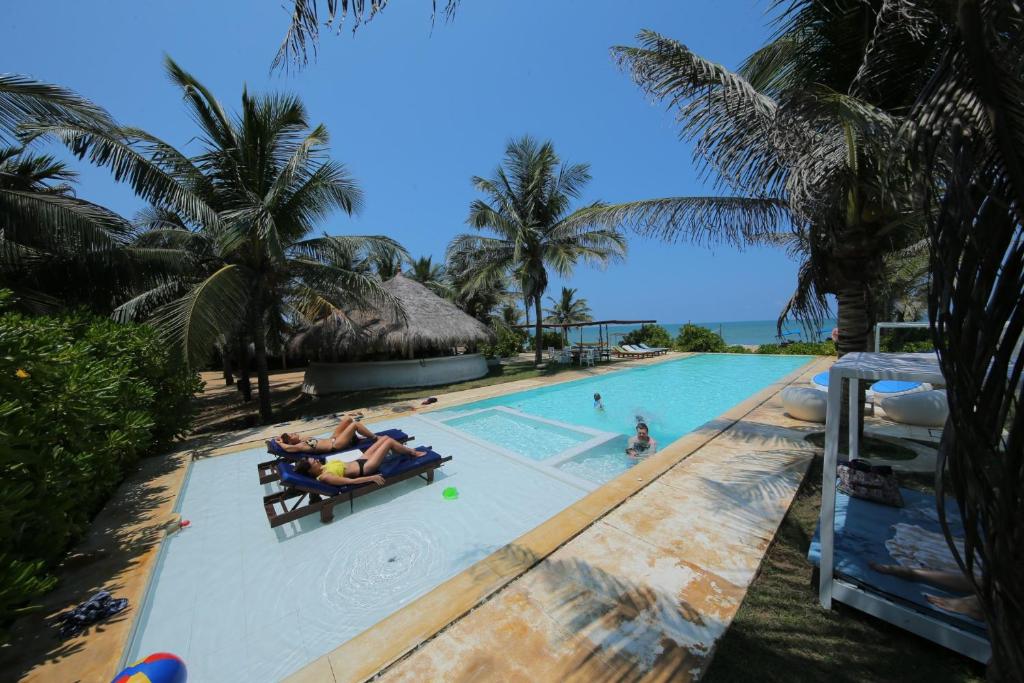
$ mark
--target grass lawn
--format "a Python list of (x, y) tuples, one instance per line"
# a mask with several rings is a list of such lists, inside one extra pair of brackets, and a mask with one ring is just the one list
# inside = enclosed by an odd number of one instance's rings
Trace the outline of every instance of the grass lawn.
[[(365, 409), (397, 402), (423, 398), (433, 395), (538, 377), (549, 377), (577, 368), (569, 365), (555, 365), (539, 369), (530, 361), (520, 360), (492, 368), (486, 376), (470, 381), (428, 387), (372, 390), (334, 394), (318, 398), (301, 394), (301, 379), (275, 387), (275, 378), (287, 373), (281, 372), (271, 374), (273, 410), (276, 422), (321, 416), (340, 412)], [(249, 404), (242, 402), (239, 393), (233, 390), (209, 392), (195, 398), (201, 408), (196, 422), (195, 434), (241, 429), (259, 424), (256, 379), (252, 377), (253, 399)]]
[[(715, 683), (738, 681), (983, 681), (984, 668), (961, 656), (883, 622), (841, 605), (829, 612), (819, 607), (815, 588), (811, 584), (812, 567), (805, 555), (817, 524), (820, 505), (822, 466), (820, 456), (815, 461), (784, 522), (730, 629), (721, 641), (704, 681)], [(931, 474), (918, 481), (901, 474), (901, 487), (922, 488), (931, 480)]]

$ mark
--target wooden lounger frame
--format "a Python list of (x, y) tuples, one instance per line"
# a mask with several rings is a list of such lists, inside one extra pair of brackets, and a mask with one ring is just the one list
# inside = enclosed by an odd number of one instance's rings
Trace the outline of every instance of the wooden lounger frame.
[[(259, 481), (260, 485), (271, 483), (279, 479), (279, 473), (276, 465), (286, 458), (279, 457), (271, 460), (263, 462), (257, 464)], [(404, 438), (396, 441), (403, 444), (407, 443), (415, 438), (412, 434)], [(309, 456), (322, 455), (331, 455), (332, 453), (317, 454), (311, 453), (301, 455)], [(337, 451), (339, 453), (346, 451)]]
[[(284, 490), (266, 495), (263, 499), (265, 510), (271, 529), (319, 511), (322, 524), (334, 520), (334, 506), (347, 500), (350, 504), (350, 512), (354, 510), (354, 499), (389, 486), (395, 483), (418, 476), (426, 481), (428, 485), (433, 482), (435, 470), (453, 458), (449, 456), (406, 471), (400, 474), (387, 478), (383, 487), (370, 484), (356, 487), (334, 496), (327, 497), (314, 489), (298, 485), (286, 485)], [(293, 498), (295, 503), (288, 504)]]

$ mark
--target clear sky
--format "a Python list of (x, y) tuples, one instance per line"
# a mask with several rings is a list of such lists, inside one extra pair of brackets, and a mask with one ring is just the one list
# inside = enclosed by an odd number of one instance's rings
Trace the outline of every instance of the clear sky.
[[(696, 177), (688, 146), (680, 142), (671, 116), (662, 105), (652, 105), (608, 56), (611, 45), (633, 44), (636, 32), (647, 27), (679, 40), (709, 59), (734, 67), (769, 37), (765, 0), (517, 0), (463, 0), (454, 21), (430, 26), (430, 0), (400, 0), (355, 34), (322, 35), (318, 60), (299, 73), (271, 74), (268, 67), (287, 26), (288, 15), (277, 0), (178, 0), (168, 3), (115, 0), (81, 1), (8, 3), (0, 33), (1, 69), (68, 86), (105, 107), (120, 121), (143, 128), (178, 146), (188, 145), (196, 130), (161, 67), (165, 52), (198, 77), (230, 109), (236, 109), (241, 89), (294, 91), (302, 97), (314, 122), (324, 122), (332, 136), (332, 157), (347, 164), (366, 193), (366, 207), (357, 218), (338, 214), (322, 226), (327, 233), (386, 234), (399, 240), (414, 256), (429, 255), (441, 261), (448, 241), (462, 230), (473, 191), (469, 177), (489, 174), (501, 159), (506, 140), (526, 133), (552, 141), (564, 160), (590, 163), (593, 177), (584, 200), (618, 201), (711, 192)], [(663, 322), (774, 319), (795, 285), (796, 265), (779, 250), (669, 245), (631, 235), (627, 261), (604, 270), (581, 265), (567, 285), (579, 288), (598, 318), (655, 318)], [(114, 184), (107, 171), (74, 161), (83, 178), (78, 194), (130, 216), (142, 205), (127, 187)]]

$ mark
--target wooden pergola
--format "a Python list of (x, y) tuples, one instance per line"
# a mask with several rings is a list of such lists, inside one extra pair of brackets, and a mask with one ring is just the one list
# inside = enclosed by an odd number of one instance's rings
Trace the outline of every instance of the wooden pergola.
[[(579, 344), (583, 347), (583, 328), (587, 327), (598, 326), (599, 338), (597, 344), (599, 348), (606, 348), (610, 346), (610, 336), (608, 330), (608, 325), (632, 325), (653, 324), (657, 322), (656, 320), (601, 320), (599, 321), (590, 321), (567, 324), (541, 323), (542, 328), (552, 328), (560, 330), (564, 328), (579, 328), (580, 332), (580, 339)], [(528, 325), (517, 325), (513, 327), (521, 329), (530, 330), (535, 329), (535, 324)]]

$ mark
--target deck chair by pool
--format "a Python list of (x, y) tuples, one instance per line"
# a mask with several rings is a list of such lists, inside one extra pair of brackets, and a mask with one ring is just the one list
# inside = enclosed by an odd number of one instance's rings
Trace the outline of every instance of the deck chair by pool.
[(633, 347), (645, 351), (651, 352), (659, 355), (667, 353), (669, 349), (665, 347), (651, 347), (645, 344), (638, 344)]
[(429, 484), (433, 482), (435, 470), (453, 458), (444, 457), (432, 450), (428, 450), (427, 454), (418, 458), (407, 456), (394, 456), (385, 460), (378, 473), (385, 478), (385, 487), (380, 487), (371, 483), (357, 485), (333, 486), (295, 472), (293, 464), (283, 460), (276, 463), (283, 490), (263, 497), (264, 507), (271, 529), (286, 523), (318, 512), (322, 523), (333, 521), (335, 505), (348, 501), (350, 505), (350, 513), (354, 508), (354, 499), (404, 480), (418, 476)]
[[(258, 463), (258, 474), (260, 484), (266, 484), (275, 481), (280, 477), (276, 464), (282, 460), (295, 462), (313, 454), (307, 453), (294, 453), (283, 450), (275, 440), (271, 439), (266, 442), (268, 452), (278, 457), (274, 460)], [(389, 437), (403, 444), (415, 438), (398, 429), (380, 431), (377, 435)], [(377, 441), (366, 437), (361, 437), (349, 448), (339, 452), (344, 452), (357, 449), (364, 452)], [(326, 459), (326, 454), (317, 455), (322, 461)]]
[(614, 355), (621, 358), (644, 358), (652, 356), (653, 354), (649, 352), (637, 351), (632, 351), (620, 346), (615, 346), (611, 348)]

